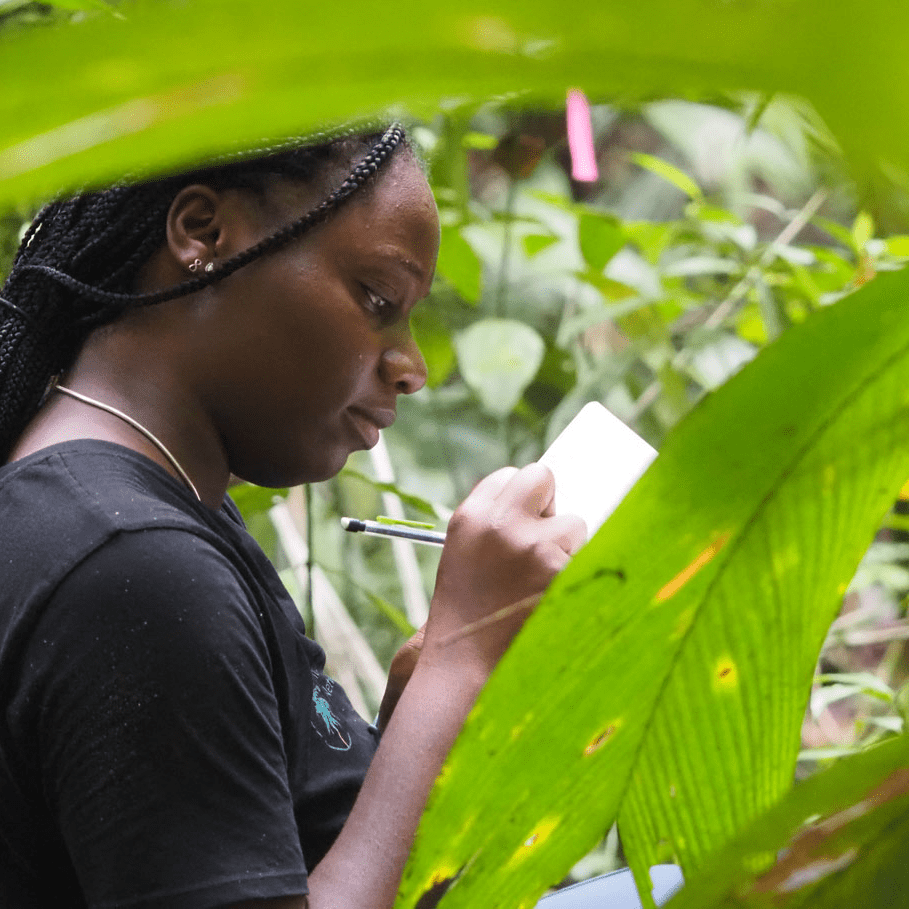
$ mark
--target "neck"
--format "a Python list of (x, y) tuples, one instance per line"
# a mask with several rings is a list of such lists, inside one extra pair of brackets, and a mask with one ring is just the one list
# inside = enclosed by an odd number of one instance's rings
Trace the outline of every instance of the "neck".
[(54, 387), (55, 392), (65, 395), (85, 405), (117, 417), (154, 445), (198, 500), (202, 501), (196, 487), (187, 473), (177, 459), (157, 436), (141, 423), (122, 411), (94, 398), (89, 397), (57, 383)]
[(177, 463), (185, 474), (199, 499), (213, 509), (220, 508), (230, 477), (226, 454), (213, 431), (206, 431), (207, 422), (195, 413), (190, 403), (171, 393), (159, 374), (154, 381), (143, 382), (140, 375), (121, 372), (115, 385), (96, 370), (89, 372), (77, 366), (61, 382), (66, 388), (119, 411), (146, 430), (155, 441), (120, 416), (64, 394), (52, 394), (18, 440), (9, 460), (15, 460), (56, 443), (89, 438), (113, 442), (135, 451), (156, 462), (182, 483), (187, 483), (173, 462)]

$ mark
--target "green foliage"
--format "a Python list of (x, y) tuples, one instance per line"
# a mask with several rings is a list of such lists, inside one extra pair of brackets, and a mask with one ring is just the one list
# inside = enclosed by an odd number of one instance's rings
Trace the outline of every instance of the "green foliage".
[[(909, 866), (905, 861), (905, 845), (909, 822), (909, 738), (903, 736), (868, 752), (848, 759), (804, 783), (712, 858), (707, 869), (692, 879), (682, 892), (669, 902), (668, 909), (753, 909), (780, 905), (818, 909), (850, 909), (855, 906), (889, 907), (903, 904), (909, 883)], [(779, 859), (768, 869), (776, 853)]]
[[(773, 93), (782, 89), (809, 97), (857, 163), (885, 159), (896, 165), (907, 163), (909, 115), (901, 78), (908, 24), (897, 0), (874, 3), (843, 0), (834, 14), (818, 0), (762, 0), (756, 3), (718, 3), (713, 0), (639, 0), (633, 7), (592, 5), (581, 1), (473, 0), (428, 6), (415, 0), (400, 0), (376, 18), (374, 5), (356, 0), (345, 6), (343, 30), (331, 6), (273, 0), (266, 15), (251, 16), (245, 0), (195, 0), (189, 4), (138, 0), (119, 6), (120, 18), (101, 12), (77, 26), (18, 33), (7, 37), (0, 63), (0, 197), (8, 200), (55, 191), (61, 186), (100, 181), (126, 171), (159, 170), (224, 149), (225, 142), (254, 143), (263, 136), (289, 134), (400, 105), (417, 114), (434, 113), (441, 99), (480, 99), (518, 93), (526, 101), (557, 103), (570, 85), (580, 85), (597, 97), (747, 90)], [(199, 54), (198, 36), (205, 35), (206, 53)], [(767, 27), (785, 20), (786, 28)]]
[(655, 464), (585, 550), (561, 574), (482, 694), (424, 816), (398, 905), (411, 906), (440, 879), (459, 878), (442, 905), (527, 905), (619, 816), (626, 854), (641, 881), (649, 865), (675, 857), (689, 872), (783, 794), (791, 780), (799, 743), (799, 730), (816, 656), (856, 563), (909, 472), (909, 425), (905, 420), (909, 366), (909, 322), (903, 317), (909, 274), (886, 275), (786, 334), (692, 412), (667, 439)]
[(455, 337), (455, 346), (461, 373), (467, 385), (477, 394), (484, 409), (494, 416), (504, 417), (512, 412), (541, 365), (545, 350), (545, 343), (538, 333), (522, 322), (502, 319), (487, 319), (476, 322)]

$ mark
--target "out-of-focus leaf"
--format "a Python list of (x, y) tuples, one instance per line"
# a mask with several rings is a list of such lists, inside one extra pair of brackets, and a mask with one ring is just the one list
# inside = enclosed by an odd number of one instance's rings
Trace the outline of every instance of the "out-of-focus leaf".
[(457, 878), (441, 909), (482, 905), (528, 906), (586, 851), (618, 815), (624, 848), (640, 883), (651, 865), (675, 857), (688, 875), (784, 793), (791, 783), (814, 665), (848, 580), (909, 472), (909, 321), (905, 317), (909, 273), (886, 274), (784, 334), (724, 386), (704, 399), (668, 437), (656, 461), (604, 526), (556, 580), (487, 685), (430, 799), (402, 885), (398, 908), (410, 909), (436, 881)]
[[(904, 166), (909, 162), (909, 99), (901, 88), (909, 23), (899, 0), (841, 0), (834, 16), (821, 0), (758, 0), (754, 3), (718, 3), (713, 0), (641, 0), (632, 7), (565, 0), (468, 0), (449, 5), (398, 0), (376, 17), (374, 4), (356, 0), (345, 3), (343, 38), (339, 34), (337, 12), (331, 5), (272, 0), (265, 15), (251, 16), (247, 0), (200, 0), (177, 4), (141, 0), (118, 8), (124, 18), (98, 16), (75, 27), (23, 31), (5, 35), (0, 70), (0, 196), (12, 201), (137, 170), (158, 171), (222, 150), (231, 143), (254, 145), (263, 137), (307, 132), (364, 115), (404, 110), (432, 115), (443, 99), (478, 99), (507, 95), (562, 107), (566, 85), (581, 85), (591, 97), (747, 90), (800, 94), (811, 100), (857, 165), (882, 159)], [(786, 28), (768, 28), (769, 21), (786, 22)]]
[(45, 0), (49, 5), (70, 10), (104, 9), (111, 10), (111, 4), (102, 0)]
[(861, 672), (859, 673), (823, 673), (814, 678), (817, 683), (830, 685), (834, 684), (853, 688), (859, 691), (889, 702), (893, 700), (894, 692), (888, 685), (871, 672)]
[(842, 759), (838, 764), (798, 785), (785, 799), (712, 859), (702, 873), (692, 879), (667, 905), (667, 909), (785, 909), (853, 909), (857, 906), (894, 907), (905, 905), (909, 884), (909, 865), (906, 861), (906, 842), (909, 835), (909, 737), (902, 736), (864, 753)]
[(456, 335), (455, 344), (460, 370), (464, 380), (478, 397), (484, 409), (495, 416), (504, 417), (512, 411), (539, 368), (545, 352), (545, 343), (537, 332), (522, 322), (503, 319), (486, 319), (478, 322)]
[(401, 633), (407, 637), (412, 636), (417, 630), (408, 620), (403, 610), (371, 591), (365, 590), (364, 592), (371, 604), (395, 626)]
[(717, 388), (755, 356), (755, 348), (735, 336), (723, 334), (711, 342), (689, 348), (691, 359), (688, 371), (702, 387), (710, 390)]
[(854, 241), (851, 231), (838, 223), (830, 219), (820, 217), (816, 217), (813, 222), (821, 227), (835, 239), (836, 239), (847, 249), (853, 249)]
[(851, 234), (851, 238), (855, 249), (858, 251), (864, 250), (868, 243), (874, 237), (874, 221), (868, 213), (863, 211), (858, 214), (853, 223)]
[(430, 388), (436, 388), (447, 380), (455, 366), (456, 358), (450, 329), (437, 310), (432, 305), (420, 305), (413, 310), (411, 317), (411, 328), (415, 340), (427, 365), (427, 383)]
[(681, 259), (667, 264), (663, 270), (664, 274), (671, 277), (689, 277), (714, 274), (721, 275), (730, 275), (738, 273), (742, 270), (741, 264), (735, 260), (705, 255), (698, 255)]
[(482, 267), (478, 256), (456, 226), (444, 226), (442, 230), (442, 239), (437, 266), (438, 273), (449, 282), (465, 301), (476, 304), (481, 296)]
[[(594, 287), (608, 300), (621, 302), (638, 295), (635, 288), (595, 271), (589, 270), (576, 274), (580, 279)], [(642, 300), (639, 305), (650, 301)]]
[(245, 521), (249, 522), (254, 515), (267, 513), (277, 500), (288, 496), (288, 489), (279, 489), (260, 487), (246, 482), (230, 487), (229, 492), (231, 498), (237, 506), (243, 516)]
[(624, 231), (629, 240), (635, 244), (650, 264), (656, 264), (666, 248), (670, 245), (673, 235), (677, 229), (675, 225), (669, 223), (631, 222), (624, 225)]
[(522, 238), (522, 245), (527, 256), (531, 257), (550, 247), (560, 239), (557, 236), (549, 234), (525, 234)]
[(485, 150), (489, 151), (495, 148), (498, 140), (495, 136), (473, 131), (470, 131), (464, 135), (462, 142), (463, 147), (472, 149)]
[(595, 272), (602, 272), (608, 262), (625, 245), (625, 238), (615, 219), (602, 214), (585, 211), (578, 217), (578, 227), (580, 248), (585, 261)]
[(703, 197), (703, 193), (691, 177), (678, 168), (659, 158), (645, 153), (635, 153), (630, 158), (638, 165), (656, 174), (675, 186), (690, 198), (694, 200), (699, 200)]
[(909, 257), (909, 236), (902, 235), (888, 237), (885, 242), (887, 250), (891, 255), (902, 258)]
[(394, 483), (380, 482), (353, 468), (346, 466), (341, 471), (340, 475), (356, 479), (370, 486), (378, 492), (391, 492), (400, 498), (402, 502), (418, 512), (437, 518), (437, 512), (431, 503), (417, 496), (404, 491)]

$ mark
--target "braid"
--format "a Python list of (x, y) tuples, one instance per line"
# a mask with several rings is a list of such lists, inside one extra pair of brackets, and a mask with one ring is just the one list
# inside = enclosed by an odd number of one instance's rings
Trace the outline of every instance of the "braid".
[(181, 187), (197, 181), (216, 188), (245, 188), (263, 194), (269, 177), (279, 176), (307, 183), (319, 177), (329, 166), (350, 157), (351, 143), (362, 144), (364, 138), (338, 138), (320, 145), (297, 147), (144, 183), (122, 185), (50, 203), (36, 217), (22, 241), (0, 295), (0, 463), (5, 461), (18, 435), (37, 410), (52, 378), (70, 365), (91, 329), (111, 322), (128, 309), (160, 303), (197, 292), (297, 238), (330, 216), (343, 202), (366, 185), (405, 140), (404, 128), (394, 124), (379, 137), (367, 137), (368, 149), (337, 188), (306, 214), (214, 268), (172, 287), (149, 293), (131, 293), (140, 269), (166, 241), (166, 219), (173, 198)]

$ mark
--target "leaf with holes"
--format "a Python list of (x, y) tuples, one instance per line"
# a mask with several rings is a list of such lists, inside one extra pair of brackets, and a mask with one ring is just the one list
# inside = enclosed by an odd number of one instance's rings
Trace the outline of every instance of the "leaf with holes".
[(617, 816), (627, 856), (640, 882), (651, 865), (676, 858), (688, 875), (787, 790), (792, 777), (815, 660), (851, 575), (909, 472), (909, 272), (882, 275), (858, 292), (817, 313), (766, 349), (726, 385), (706, 398), (669, 437), (655, 463), (590, 543), (560, 575), (486, 687), (430, 799), (402, 885), (397, 909), (409, 909), (438, 881), (456, 879), (441, 905), (446, 909), (481, 905), (528, 906), (598, 840)]

